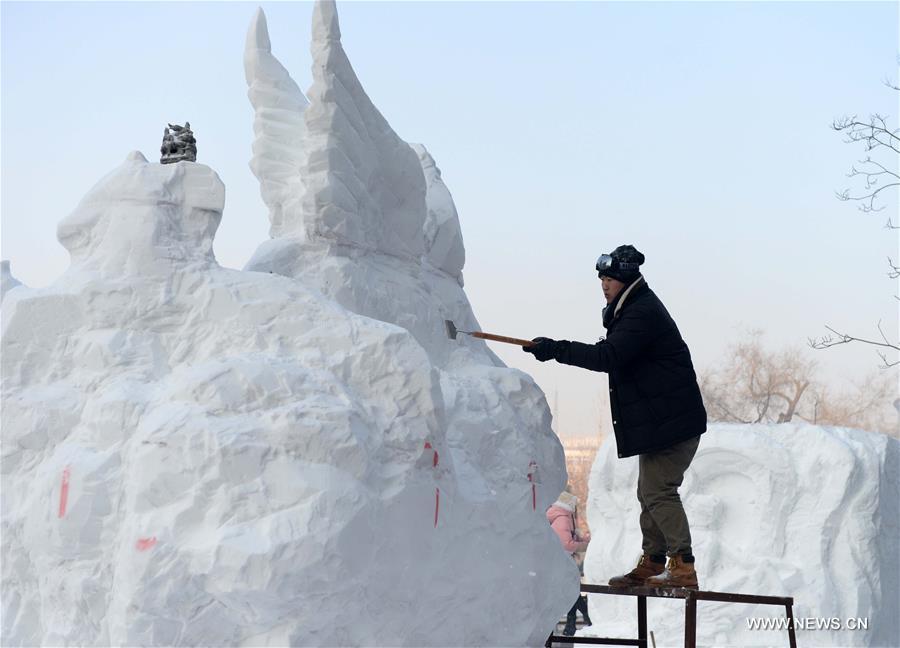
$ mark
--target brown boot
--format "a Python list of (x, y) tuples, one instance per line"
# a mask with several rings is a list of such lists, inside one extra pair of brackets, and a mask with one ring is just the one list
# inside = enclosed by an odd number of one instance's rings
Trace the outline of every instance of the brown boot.
[(664, 563), (653, 562), (649, 555), (643, 554), (636, 567), (629, 573), (611, 578), (608, 582), (610, 587), (625, 587), (644, 586), (647, 579), (653, 576), (663, 573), (665, 568)]
[(698, 579), (695, 570), (694, 563), (690, 563), (684, 562), (681, 556), (676, 555), (669, 557), (665, 570), (659, 575), (648, 578), (645, 584), (647, 587), (668, 588), (681, 588), (698, 589)]

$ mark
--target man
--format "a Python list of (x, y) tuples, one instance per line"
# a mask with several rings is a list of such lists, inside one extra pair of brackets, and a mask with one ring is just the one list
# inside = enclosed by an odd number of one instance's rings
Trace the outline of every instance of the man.
[(596, 266), (607, 305), (603, 311), (603, 323), (608, 335), (595, 345), (538, 337), (524, 350), (543, 362), (553, 358), (561, 363), (608, 373), (611, 411), (619, 458), (640, 455), (637, 495), (641, 506), (640, 521), (643, 554), (636, 568), (627, 574), (609, 579), (610, 586), (698, 587), (688, 521), (678, 493), (684, 474), (696, 452), (701, 434), (706, 431), (706, 414), (688, 348), (669, 313), (638, 270), (646, 257), (630, 245), (623, 245), (598, 259)]

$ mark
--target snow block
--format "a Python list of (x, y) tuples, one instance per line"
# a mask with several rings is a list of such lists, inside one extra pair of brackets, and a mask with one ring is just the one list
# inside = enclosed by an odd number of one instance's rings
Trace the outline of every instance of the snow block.
[[(799, 645), (832, 646), (900, 646), (897, 606), (900, 594), (900, 441), (887, 436), (858, 430), (789, 423), (774, 425), (713, 424), (703, 438), (680, 491), (691, 526), (693, 546), (701, 590), (795, 597), (794, 617), (840, 622), (840, 629), (797, 630)], [(585, 563), (587, 582), (605, 584), (611, 576), (628, 571), (641, 554), (640, 511), (636, 496), (638, 458), (618, 459), (612, 439), (602, 445), (591, 473), (588, 513), (594, 540), (588, 550)], [(748, 619), (784, 617), (783, 608), (698, 602), (698, 646), (757, 646), (786, 645), (787, 631), (750, 629)], [(600, 595), (589, 598), (595, 626), (588, 630), (610, 636), (637, 636), (634, 600)], [(660, 647), (683, 645), (683, 602), (653, 599), (648, 602), (648, 622)], [(868, 630), (849, 629), (856, 619), (868, 619)]]

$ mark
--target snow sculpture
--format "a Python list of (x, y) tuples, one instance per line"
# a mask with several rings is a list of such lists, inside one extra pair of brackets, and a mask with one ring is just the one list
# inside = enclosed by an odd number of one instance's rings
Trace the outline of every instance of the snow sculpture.
[[(300, 109), (304, 125), (291, 130), (301, 143), (293, 153), (301, 181), (281, 182), (281, 168), (255, 162), (277, 158), (284, 148), (269, 148), (270, 138), (257, 137), (252, 167), (259, 177), (264, 197), (275, 183), (285, 188), (271, 216), (275, 238), (261, 244), (246, 269), (283, 274), (315, 287), (351, 311), (406, 328), (418, 340), (441, 373), (441, 382), (447, 396), (449, 440), (460, 466), (477, 466), (477, 474), (492, 476), (490, 483), (480, 479), (465, 480), (464, 487), (483, 500), (521, 478), (518, 464), (535, 460), (530, 449), (498, 463), (496, 451), (486, 452), (485, 439), (470, 431), (483, 428), (484, 407), (499, 407), (508, 426), (498, 426), (489, 447), (529, 447), (527, 440), (546, 434), (532, 409), (521, 411), (507, 398), (508, 389), (531, 391), (535, 387), (529, 378), (506, 369), (481, 341), (469, 339), (448, 344), (443, 321), (449, 318), (468, 331), (480, 329), (462, 288), (463, 247), (456, 210), (430, 155), (420, 145), (417, 151), (402, 141), (370, 102), (343, 51), (333, 2), (318, 2), (313, 15), (313, 84), (309, 93), (310, 103)], [(256, 133), (265, 133), (267, 116), (280, 88), (290, 87), (282, 67), (273, 63), (263, 12), (259, 10), (249, 31), (245, 63), (251, 101), (256, 109)], [(391, 178), (404, 178), (393, 200), (404, 205), (401, 212), (387, 199)], [(499, 377), (510, 386), (486, 403), (485, 395), (496, 391)], [(418, 230), (394, 225), (407, 212)], [(558, 469), (555, 461), (543, 469)], [(267, 62), (258, 70), (255, 61)], [(335, 204), (342, 205), (338, 219)]]
[[(474, 330), (478, 327), (461, 286), (464, 254), (456, 210), (431, 156), (420, 146), (415, 149), (400, 139), (367, 97), (342, 48), (334, 2), (318, 2), (313, 15), (313, 83), (307, 104), (299, 100), (285, 70), (272, 56), (263, 12), (259, 10), (249, 31), (245, 60), (250, 99), (256, 110), (254, 156), (250, 166), (259, 178), (264, 199), (269, 204), (273, 239), (262, 244), (246, 268), (294, 277), (318, 288), (353, 311), (408, 328), (441, 367), (449, 358), (442, 320), (451, 318), (462, 329)], [(282, 132), (287, 140), (299, 143), (286, 153), (286, 145), (266, 135), (270, 132)], [(273, 107), (290, 103), (297, 107), (293, 121)], [(502, 364), (480, 343), (472, 346), (498, 366)], [(293, 166), (295, 177), (285, 179), (284, 173)]]
[[(432, 158), (423, 146), (405, 144), (367, 97), (343, 50), (334, 2), (317, 2), (313, 17), (313, 83), (306, 102), (282, 65), (273, 58), (263, 10), (258, 11), (249, 30), (245, 55), (245, 72), (256, 116), (252, 168), (260, 181), (262, 195), (270, 209), (272, 239), (263, 243), (245, 268), (287, 276), (313, 287), (353, 312), (404, 327), (422, 345), (439, 375), (447, 420), (447, 442), (459, 477), (460, 495), (485, 505), (519, 497), (519, 486), (531, 462), (538, 463), (545, 477), (537, 512), (544, 511), (564, 484), (556, 477), (563, 461), (556, 448), (542, 448), (548, 437), (546, 413), (533, 407), (534, 382), (520, 373), (506, 369), (481, 341), (448, 342), (442, 321), (449, 318), (462, 327), (479, 328), (463, 290), (462, 270), (465, 256), (456, 208)], [(503, 643), (510, 639), (491, 636), (490, 622), (485, 618), (480, 642)], [(548, 591), (546, 600), (574, 600), (576, 589), (565, 595)], [(543, 639), (536, 630), (528, 641)], [(488, 424), (484, 411), (494, 411)]]
[[(310, 103), (294, 114), (304, 116), (304, 129), (285, 117), (285, 128), (290, 135), (299, 134), (301, 191), (295, 192), (280, 224), (273, 223), (273, 236), (292, 236), (302, 239), (321, 238), (366, 249), (415, 258), (422, 252), (425, 191), (420, 164), (414, 151), (396, 135), (365, 94), (341, 46), (335, 6), (331, 3), (317, 3), (314, 11), (312, 47), (314, 82), (309, 92)], [(267, 127), (279, 119), (273, 105), (285, 96), (294, 97), (294, 84), (288, 83), (271, 54), (264, 16), (260, 8), (249, 32), (245, 65), (251, 99), (257, 112), (257, 132), (265, 136)], [(275, 157), (260, 145), (253, 151), (262, 160)], [(268, 180), (268, 163), (258, 173), (263, 183)], [(260, 86), (268, 80), (271, 85), (271, 92), (260, 92)]]
[[(798, 645), (835, 646), (898, 646), (900, 630), (896, 608), (900, 591), (900, 442), (884, 435), (848, 429), (820, 427), (804, 424), (752, 425), (713, 424), (704, 436), (681, 491), (690, 519), (701, 587), (708, 590), (794, 596), (796, 618), (853, 619), (868, 618), (869, 630), (821, 629), (808, 633), (798, 629)], [(590, 476), (589, 521), (595, 539), (586, 554), (585, 569), (588, 582), (604, 583), (640, 554), (639, 510), (634, 493), (637, 477), (637, 459), (618, 460), (613, 442), (602, 445)], [(747, 619), (783, 616), (783, 611), (767, 606), (702, 603), (698, 604), (698, 645), (745, 647), (786, 644), (786, 631), (749, 630)], [(593, 618), (603, 619), (603, 636), (637, 636), (633, 601), (593, 595), (590, 600)], [(659, 646), (681, 645), (683, 637), (683, 602), (651, 599), (647, 617)]]
[[(562, 448), (550, 429), (546, 399), (528, 376), (504, 366), (479, 340), (450, 341), (443, 333), (442, 318), (477, 327), (461, 286), (462, 242), (452, 202), (428, 156), (401, 141), (366, 99), (340, 49), (334, 6), (317, 6), (314, 46), (317, 79), (309, 105), (271, 55), (261, 12), (251, 28), (247, 58), (250, 95), (257, 111), (253, 164), (278, 237), (260, 247), (248, 272), (220, 268), (211, 247), (224, 207), (224, 187), (213, 169), (197, 163), (151, 164), (138, 152), (102, 179), (58, 227), (58, 238), (71, 254), (71, 266), (52, 286), (38, 290), (16, 287), (2, 301), (2, 645), (540, 645), (577, 595), (578, 572), (545, 521), (544, 510), (566, 484)], [(344, 90), (351, 96), (361, 141), (340, 140), (349, 136)], [(536, 502), (529, 476), (537, 466)]]

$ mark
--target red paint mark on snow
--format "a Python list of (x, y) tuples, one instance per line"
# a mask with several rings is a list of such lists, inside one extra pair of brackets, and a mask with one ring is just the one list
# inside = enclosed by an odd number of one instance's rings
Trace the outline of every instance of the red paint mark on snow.
[(528, 478), (529, 482), (531, 482), (532, 498), (533, 510), (536, 510), (536, 484), (534, 480), (536, 471), (537, 469), (537, 465), (535, 461), (531, 461), (529, 465)]
[(65, 516), (67, 505), (70, 477), (70, 467), (66, 466), (62, 474), (58, 517), (61, 518)]
[(148, 538), (139, 538), (136, 544), (137, 551), (145, 551), (151, 548), (156, 544), (157, 540), (155, 536)]
[(435, 528), (437, 527), (439, 514), (439, 488), (436, 488), (435, 512), (434, 524)]
[[(436, 528), (438, 524), (439, 514), (439, 488), (436, 488), (435, 493), (435, 504), (434, 525)], [(437, 468), (439, 461), (438, 451), (434, 450), (432, 444), (426, 441), (424, 445), (425, 449), (433, 449), (433, 468)]]

